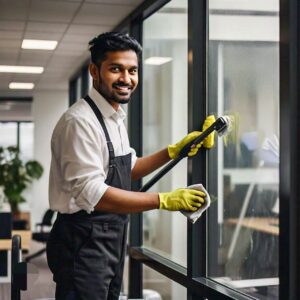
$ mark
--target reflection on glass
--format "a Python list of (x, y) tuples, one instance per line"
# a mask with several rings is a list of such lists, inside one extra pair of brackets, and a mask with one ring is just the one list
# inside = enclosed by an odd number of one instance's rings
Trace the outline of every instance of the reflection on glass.
[(159, 273), (148, 267), (144, 265), (143, 268), (143, 299), (168, 300), (187, 300), (187, 295), (186, 288), (173, 281)]
[[(182, 138), (187, 132), (187, 5), (187, 0), (170, 2), (144, 22), (143, 33), (143, 145), (144, 156), (153, 153)], [(155, 210), (144, 214), (144, 245), (185, 266), (186, 262), (186, 218), (178, 213)], [(151, 190), (165, 192), (186, 186), (187, 180), (186, 176), (187, 170), (186, 159), (178, 165), (154, 186)], [(142, 181), (146, 183), (153, 175), (153, 174)]]
[(17, 123), (15, 122), (0, 122), (0, 147), (16, 146), (17, 144)]
[(209, 209), (208, 260), (208, 275), (215, 280), (260, 299), (278, 299), (278, 246), (279, 224), (278, 216), (279, 210), (278, 200), (279, 128), (279, 1), (254, 1), (238, 1), (225, 2), (221, 0), (208, 1), (210, 6), (209, 15), (209, 109), (220, 115), (233, 112), (238, 118), (235, 138), (226, 144), (219, 138), (218, 147), (209, 153), (209, 190), (211, 195), (216, 196), (218, 201)]

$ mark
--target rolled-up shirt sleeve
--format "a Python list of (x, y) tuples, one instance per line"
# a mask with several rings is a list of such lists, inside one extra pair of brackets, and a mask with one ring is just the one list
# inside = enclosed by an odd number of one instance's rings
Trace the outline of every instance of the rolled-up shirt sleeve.
[(137, 160), (137, 157), (135, 149), (131, 148), (130, 147), (131, 159), (131, 170), (133, 169)]
[(103, 152), (106, 145), (105, 141), (103, 141), (100, 135), (93, 131), (89, 124), (83, 119), (70, 119), (65, 124), (65, 128), (61, 131), (61, 135), (56, 141), (60, 143), (57, 149), (57, 154), (60, 158), (60, 164), (61, 176), (65, 186), (69, 187), (71, 195), (74, 200), (76, 205), (89, 213), (93, 211), (95, 206), (99, 201), (109, 186), (105, 184), (106, 174), (103, 165)]

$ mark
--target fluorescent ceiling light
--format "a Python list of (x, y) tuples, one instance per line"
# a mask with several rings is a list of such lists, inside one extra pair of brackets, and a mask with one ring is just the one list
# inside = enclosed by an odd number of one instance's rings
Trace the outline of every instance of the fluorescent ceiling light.
[(16, 82), (12, 82), (9, 84), (9, 88), (12, 89), (32, 89), (34, 88), (34, 84), (32, 83), (26, 83)]
[(0, 73), (26, 73), (39, 74), (43, 73), (44, 69), (43, 67), (22, 66), (16, 66), (0, 65)]
[(151, 57), (147, 58), (145, 61), (144, 60), (145, 64), (154, 65), (161, 65), (166, 63), (173, 60), (172, 59), (171, 57)]
[(22, 43), (22, 49), (31, 49), (50, 50), (54, 50), (56, 47), (58, 42), (57, 41), (49, 40), (40, 40), (24, 39)]

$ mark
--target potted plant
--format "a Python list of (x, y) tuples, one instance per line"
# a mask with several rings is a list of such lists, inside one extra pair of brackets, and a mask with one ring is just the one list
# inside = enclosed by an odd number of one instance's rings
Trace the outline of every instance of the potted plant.
[(26, 202), (26, 199), (22, 196), (22, 192), (31, 184), (33, 180), (38, 179), (42, 176), (43, 172), (43, 168), (40, 163), (34, 160), (27, 161), (26, 163), (21, 160), (19, 156), (19, 151), (18, 147), (11, 146), (6, 148), (0, 146), (0, 186), (3, 186), (3, 190), (6, 197), (11, 207), (12, 214), (16, 214), (18, 211), (18, 205), (23, 202)]

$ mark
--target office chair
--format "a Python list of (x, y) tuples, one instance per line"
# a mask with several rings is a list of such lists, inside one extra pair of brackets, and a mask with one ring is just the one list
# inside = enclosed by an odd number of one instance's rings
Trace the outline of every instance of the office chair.
[[(22, 261), (21, 235), (14, 235), (12, 238), (12, 242), (11, 265), (11, 300), (21, 300), (21, 290), (26, 291), (28, 287), (27, 284), (27, 263)], [(53, 298), (45, 298), (43, 299), (39, 299), (42, 300), (56, 300)]]
[(21, 290), (26, 290), (27, 288), (27, 264), (24, 262), (22, 262), (21, 253), (22, 255), (21, 248), (21, 237), (18, 235), (14, 235), (12, 238), (12, 243), (11, 264), (11, 300), (20, 300), (21, 298)]
[[(54, 213), (55, 212), (49, 209), (45, 212), (45, 213), (43, 217), (42, 222), (36, 224), (36, 228), (39, 228), (39, 231), (33, 233), (32, 235), (32, 239), (39, 242), (46, 243), (49, 237), (50, 232), (48, 231), (44, 231), (44, 228), (47, 227), (49, 227), (48, 228), (52, 226), (52, 220)], [(28, 262), (34, 258), (39, 256), (43, 254), (46, 250), (46, 246), (44, 247), (38, 251), (30, 255), (25, 258), (25, 261)]]

